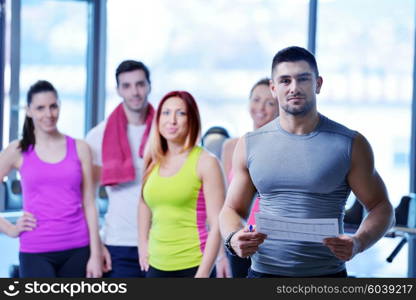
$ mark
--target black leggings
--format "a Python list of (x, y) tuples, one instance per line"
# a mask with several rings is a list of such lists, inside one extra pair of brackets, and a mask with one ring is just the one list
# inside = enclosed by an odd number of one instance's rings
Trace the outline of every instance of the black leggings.
[[(144, 274), (146, 274), (146, 278), (172, 278), (176, 277), (189, 278), (193, 278), (195, 275), (198, 269), (198, 267), (191, 268), (182, 270), (172, 271), (167, 271), (159, 270), (150, 266), (149, 265), (149, 270)], [(212, 271), (209, 278), (216, 278), (217, 276), (215, 265)]]
[(89, 246), (56, 252), (34, 253), (19, 252), (19, 259), (20, 262), (19, 271), (20, 278), (35, 277), (51, 278), (58, 277), (86, 277), (86, 267), (90, 254)]
[(165, 271), (157, 269), (149, 265), (149, 269), (146, 274), (146, 278), (165, 278), (184, 277), (188, 277), (193, 278), (195, 275), (199, 267), (195, 267), (187, 269), (174, 271)]
[(233, 279), (234, 278), (246, 278), (248, 274), (248, 271), (251, 265), (251, 259), (250, 257), (246, 258), (242, 258), (238, 256), (234, 256), (230, 254), (227, 251), (227, 256), (231, 269)]

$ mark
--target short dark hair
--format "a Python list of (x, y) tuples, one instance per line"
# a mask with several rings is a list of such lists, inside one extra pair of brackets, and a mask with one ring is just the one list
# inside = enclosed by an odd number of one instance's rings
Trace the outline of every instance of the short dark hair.
[(318, 66), (316, 60), (314, 56), (311, 52), (304, 48), (296, 46), (291, 46), (281, 50), (277, 52), (273, 59), (272, 64), (272, 76), (273, 78), (273, 73), (277, 65), (283, 62), (289, 62), (306, 61), (312, 69), (317, 77), (319, 76)]
[(140, 61), (130, 60), (126, 60), (122, 62), (121, 62), (117, 68), (115, 74), (116, 78), (117, 86), (119, 85), (119, 80), (118, 76), (122, 73), (127, 72), (138, 70), (142, 70), (145, 74), (147, 80), (150, 85), (151, 83), (150, 78), (150, 74), (149, 70), (145, 64)]
[(270, 78), (266, 77), (264, 78), (263, 78), (256, 82), (252, 87), (250, 91), (249, 97), (251, 98), (252, 95), (255, 88), (260, 85), (265, 85), (269, 87), (270, 85)]

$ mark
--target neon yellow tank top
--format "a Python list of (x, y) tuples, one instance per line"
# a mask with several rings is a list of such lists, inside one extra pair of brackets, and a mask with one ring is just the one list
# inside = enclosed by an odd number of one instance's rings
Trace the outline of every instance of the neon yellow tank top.
[(206, 226), (206, 212), (205, 201), (202, 190), (202, 183), (197, 174), (197, 165), (202, 149), (201, 147), (195, 146), (190, 152), (186, 160), (181, 168), (175, 175), (168, 177), (163, 177), (159, 175), (159, 169), (160, 165), (156, 165), (151, 172), (145, 185), (143, 191), (144, 200), (149, 207), (152, 213), (151, 226), (149, 236), (149, 264), (153, 267), (165, 271), (170, 271), (181, 270), (198, 266), (201, 262), (208, 234)]

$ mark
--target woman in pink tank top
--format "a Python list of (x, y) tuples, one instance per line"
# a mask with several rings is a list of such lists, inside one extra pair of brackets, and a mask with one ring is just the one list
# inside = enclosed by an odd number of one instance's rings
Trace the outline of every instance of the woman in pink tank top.
[[(23, 131), (23, 139), (12, 142), (0, 155), (0, 174), (3, 179), (13, 168), (19, 170), (21, 178), (23, 201), (23, 215), (11, 232), (14, 236), (20, 235), (19, 267), (20, 277), (101, 277), (102, 273), (100, 239), (98, 233), (98, 218), (95, 204), (92, 179), (91, 154), (86, 143), (62, 134), (57, 128), (57, 123), (60, 111), (57, 92), (51, 83), (45, 81), (38, 81), (28, 90), (26, 114)], [(5, 222), (1, 220), (0, 225)]]
[[(263, 126), (278, 116), (279, 112), (277, 99), (274, 99), (271, 93), (269, 85), (270, 85), (270, 78), (265, 78), (258, 81), (252, 88), (250, 92), (249, 110), (253, 123), (253, 129), (255, 130)], [(238, 138), (233, 138), (225, 142), (223, 146), (222, 156), (222, 160), (226, 175), (227, 174), (228, 183), (229, 185), (233, 177), (232, 170), (232, 158), (235, 147), (238, 141)], [(250, 260), (240, 258), (236, 256), (233, 257), (229, 256), (230, 263), (233, 275), (233, 277), (246, 277), (248, 269), (250, 265)], [(251, 225), (255, 225), (255, 215), (259, 210), (259, 198), (256, 198), (252, 206), (250, 214), (247, 220), (247, 224)]]

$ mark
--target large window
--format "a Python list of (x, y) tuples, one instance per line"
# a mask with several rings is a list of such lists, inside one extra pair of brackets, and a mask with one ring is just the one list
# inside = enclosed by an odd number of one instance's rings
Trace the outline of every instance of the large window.
[(240, 135), (252, 129), (251, 121), (247, 111), (248, 96), (251, 86), (262, 77), (270, 76), (271, 58), (280, 48), (294, 44), (306, 47), (307, 41), (308, 0), (290, 1), (257, 1), (253, 0), (229, 1), (222, 0), (208, 1), (172, 1), (168, 0), (142, 1), (124, 1), (120, 6), (120, 1), (108, 0), (108, 20), (107, 101), (106, 116), (121, 101), (115, 92), (115, 82), (114, 73), (117, 66), (122, 60), (129, 59), (141, 60), (150, 67), (152, 82), (152, 93), (150, 99), (156, 106), (162, 96), (171, 90), (184, 89), (192, 93), (198, 102), (202, 114), (203, 131), (214, 125), (224, 126), (232, 135)]
[[(9, 131), (13, 138), (20, 136), (28, 87), (39, 79), (50, 80), (56, 87), (60, 96), (62, 107), (59, 125), (60, 131), (81, 139), (90, 125), (88, 119), (102, 102), (101, 68), (106, 65), (106, 86), (105, 117), (109, 114), (121, 100), (116, 93), (115, 69), (122, 60), (129, 59), (141, 60), (150, 67), (152, 83), (151, 102), (156, 105), (164, 94), (172, 90), (189, 90), (197, 99), (202, 115), (203, 133), (211, 126), (223, 126), (234, 136), (239, 136), (252, 129), (252, 123), (247, 110), (249, 89), (259, 79), (270, 75), (271, 59), (279, 49), (292, 45), (306, 46), (308, 41), (308, 16), (309, 0), (211, 0), (157, 0), (149, 1), (127, 0), (0, 0), (6, 3), (4, 45), (5, 50), (3, 136), (3, 147), (9, 143)], [(415, 0), (364, 0), (320, 0), (318, 4), (316, 47), (317, 60), (324, 83), (318, 102), (319, 111), (331, 118), (363, 134), (372, 145), (377, 169), (386, 183), (392, 203), (397, 206), (401, 197), (409, 192), (409, 161), (415, 16)], [(400, 240), (383, 238), (379, 243), (347, 264), (350, 275), (376, 277), (407, 277), (407, 245), (390, 265), (385, 260)], [(12, 257), (5, 254), (0, 263), (0, 277), (5, 275), (11, 259), (17, 261), (17, 245), (6, 245), (2, 248), (14, 251)], [(0, 208), (8, 201), (12, 208), (19, 209), (21, 196), (8, 193), (8, 197), (0, 198)], [(92, 7), (107, 8), (107, 30), (103, 18), (98, 18)], [(95, 38), (107, 36), (106, 47), (101, 44)], [(107, 49), (107, 57), (103, 57), (103, 47)], [(100, 97), (92, 96), (100, 88)], [(86, 101), (92, 101), (91, 106), (86, 109)]]
[[(396, 3), (388, 0), (319, 1), (317, 40), (317, 59), (324, 82), (318, 105), (321, 112), (363, 134), (372, 145), (375, 157), (376, 168), (385, 181), (393, 206), (398, 205), (402, 196), (409, 193), (409, 161), (411, 118), (414, 20), (415, 2), (411, 0), (404, 0)], [(391, 265), (384, 261), (399, 240), (383, 239), (372, 249), (351, 261), (351, 268), (362, 276), (393, 276), (406, 277), (406, 269), (407, 249), (403, 249)]]
[[(10, 139), (20, 138), (23, 120), (25, 116), (26, 94), (29, 86), (38, 80), (44, 79), (49, 81), (57, 88), (61, 102), (61, 112), (58, 127), (64, 133), (79, 138), (84, 137), (85, 114), (85, 102), (91, 99), (86, 99), (88, 79), (89, 58), (87, 54), (91, 46), (89, 37), (94, 25), (91, 19), (91, 8), (95, 5), (94, 1), (32, 0), (5, 0), (5, 6), (2, 7), (4, 31), (1, 31), (4, 47), (5, 59), (4, 78), (4, 93), (2, 98), (4, 107), (2, 136), (3, 140), (3, 148), (8, 145)], [(16, 173), (11, 173), (6, 183), (1, 183), (0, 210), (5, 209), (10, 211), (3, 215), (15, 219), (16, 210), (21, 209), (21, 193), (18, 181), (14, 180)], [(3, 253), (0, 258), (0, 277), (7, 277), (10, 264), (16, 264), (18, 259), (18, 240), (0, 236)]]
[[(90, 2), (86, 1), (58, 1), (33, 0), (19, 1), (6, 1), (7, 6), (6, 37), (5, 41), (6, 49), (4, 108), (3, 148), (7, 146), (9, 141), (20, 138), (23, 122), (25, 117), (26, 95), (30, 86), (38, 80), (48, 80), (54, 85), (58, 92), (61, 105), (61, 111), (58, 126), (63, 133), (79, 138), (84, 137), (85, 109), (87, 78), (87, 55)], [(8, 177), (6, 197), (0, 200), (0, 208), (15, 210), (21, 208), (21, 194), (18, 183), (14, 179), (19, 178), (19, 173), (11, 172)]]
[[(21, 6), (21, 30), (20, 105), (21, 109), (26, 103), (26, 94), (30, 85), (40, 79), (49, 80), (57, 89), (61, 100), (61, 110), (60, 119), (58, 124), (61, 131), (72, 136), (79, 138), (84, 137), (85, 103), (86, 90), (88, 25), (88, 1), (62, 1), (24, 0)], [(24, 119), (24, 110), (22, 108), (19, 115), (20, 124)]]

